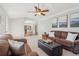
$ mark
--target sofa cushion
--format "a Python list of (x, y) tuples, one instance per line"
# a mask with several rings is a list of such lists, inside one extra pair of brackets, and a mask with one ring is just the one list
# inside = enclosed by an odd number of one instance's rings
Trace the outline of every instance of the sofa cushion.
[(24, 42), (21, 42), (12, 40), (8, 40), (9, 42), (11, 51), (13, 55), (18, 55), (16, 56), (23, 55), (25, 53), (25, 49)]
[(55, 31), (55, 37), (61, 38), (62, 32), (60, 31)]
[(61, 37), (62, 39), (66, 39), (67, 37), (68, 32), (63, 32), (62, 30), (61, 34), (62, 32)]
[(7, 56), (9, 51), (9, 45), (8, 41), (4, 40), (1, 40), (0, 38), (0, 56)]
[(2, 34), (1, 36), (0, 34), (0, 39), (6, 40), (10, 39), (14, 39), (13, 38), (11, 34)]
[(74, 42), (78, 34), (76, 34), (68, 33), (67, 39), (65, 39), (73, 42)]
[(10, 34), (5, 34), (5, 37), (6, 35), (8, 39), (13, 39), (13, 36)]
[(71, 41), (62, 39), (58, 39), (57, 38), (56, 43), (58, 43), (65, 46), (71, 47), (73, 44)]

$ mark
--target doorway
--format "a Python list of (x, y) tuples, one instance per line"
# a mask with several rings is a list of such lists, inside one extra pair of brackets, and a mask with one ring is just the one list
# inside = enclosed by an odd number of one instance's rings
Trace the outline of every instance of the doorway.
[(37, 35), (37, 24), (33, 22), (29, 22), (28, 24), (27, 21), (24, 25), (24, 36), (28, 36)]

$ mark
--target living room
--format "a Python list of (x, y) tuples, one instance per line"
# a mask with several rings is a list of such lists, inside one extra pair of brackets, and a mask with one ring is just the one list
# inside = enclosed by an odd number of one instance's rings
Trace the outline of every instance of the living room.
[[(0, 48), (1, 49), (3, 50), (0, 50), (0, 55), (6, 56), (9, 54), (5, 52), (8, 52), (9, 47), (11, 49), (10, 54), (9, 56), (16, 55), (20, 54), (26, 56), (78, 56), (79, 54), (79, 47), (78, 49), (79, 40), (76, 39), (79, 39), (79, 32), (78, 34), (79, 30), (79, 3), (0, 3), (0, 12), (1, 10), (0, 15), (0, 39), (5, 39), (9, 42), (7, 43), (6, 44), (5, 42), (6, 46), (4, 45), (0, 45), (5, 47), (3, 48), (1, 47)], [(22, 48), (22, 54), (17, 52), (19, 52), (19, 50), (13, 49), (12, 50), (13, 47), (16, 48), (15, 46), (19, 46), (18, 44), (24, 45), (23, 44), (24, 41), (25, 45), (27, 41), (28, 46), (27, 44), (28, 49), (27, 53), (23, 54), (26, 49), (25, 47), (24, 51)], [(4, 40), (0, 40), (1, 42), (0, 44), (4, 44), (4, 43), (2, 43)], [(22, 41), (17, 44), (16, 45), (17, 42), (16, 41)], [(8, 49), (5, 50), (6, 47), (8, 47)], [(9, 40), (11, 39), (15, 39), (15, 41), (14, 40)], [(12, 45), (11, 41), (13, 41), (13, 43)], [(7, 45), (7, 44), (9, 43), (9, 45)], [(13, 45), (14, 43), (15, 43), (15, 45)], [(61, 40), (64, 39), (66, 40)], [(46, 43), (46, 47), (45, 45)], [(30, 49), (30, 53), (29, 51)], [(48, 48), (49, 47), (51, 48)], [(11, 54), (12, 53), (14, 54)]]

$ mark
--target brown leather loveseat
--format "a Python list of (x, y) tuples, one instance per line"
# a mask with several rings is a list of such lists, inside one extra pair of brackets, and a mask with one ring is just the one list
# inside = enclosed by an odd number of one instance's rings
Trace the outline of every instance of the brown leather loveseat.
[(76, 33), (78, 34), (74, 42), (72, 42), (68, 40), (66, 40), (68, 33), (68, 32), (64, 31), (52, 31), (50, 32), (54, 32), (55, 37), (49, 37), (49, 39), (51, 39), (55, 42), (61, 44), (63, 48), (72, 52), (76, 54), (78, 54), (79, 52), (79, 33), (76, 32), (69, 32), (71, 33), (75, 34)]
[[(11, 34), (2, 34), (4, 35), (0, 35), (0, 56), (12, 56), (10, 55), (15, 56), (11, 51), (11, 49), (8, 42), (8, 39), (17, 41), (22, 42), (24, 42), (24, 50), (25, 50), (23, 55), (21, 56), (38, 56), (38, 54), (36, 52), (32, 51), (28, 44), (27, 45), (27, 41), (26, 38), (13, 38)], [(22, 50), (23, 50), (23, 49), (22, 48)], [(20, 50), (20, 52), (21, 52), (21, 51)]]

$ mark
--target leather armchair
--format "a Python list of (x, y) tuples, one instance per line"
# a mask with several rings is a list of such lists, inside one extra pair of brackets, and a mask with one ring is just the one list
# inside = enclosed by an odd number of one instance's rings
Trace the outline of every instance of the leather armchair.
[[(14, 37), (10, 34), (4, 34), (0, 36), (0, 40), (6, 40), (4, 41), (8, 42), (8, 38), (9, 39), (17, 41), (24, 42), (25, 54), (21, 56), (38, 56), (37, 52), (32, 51), (30, 47), (27, 43), (27, 42), (26, 38), (12, 38)], [(10, 48), (9, 51), (6, 53), (6, 57), (8, 54), (8, 56), (12, 55), (11, 50), (10, 52)], [(1, 54), (2, 52), (3, 51), (0, 52)], [(1, 48), (1, 47), (0, 46), (0, 48)], [(6, 51), (6, 48), (5, 49)]]

